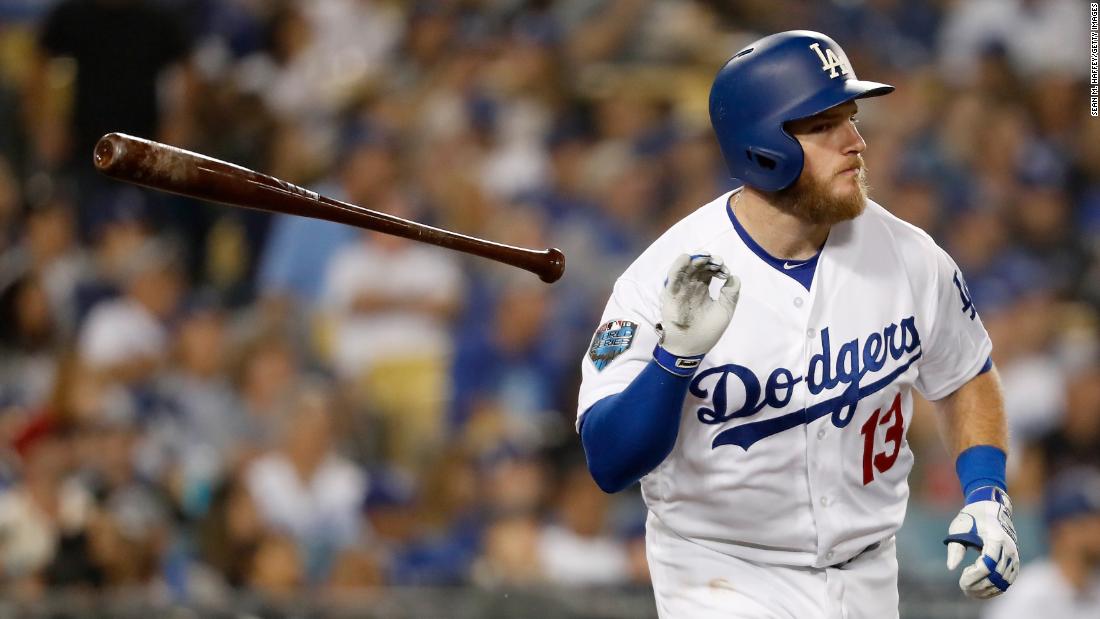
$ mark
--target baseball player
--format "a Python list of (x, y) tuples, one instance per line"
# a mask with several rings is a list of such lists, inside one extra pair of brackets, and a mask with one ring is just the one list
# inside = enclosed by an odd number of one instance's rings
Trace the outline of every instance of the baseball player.
[(971, 597), (997, 596), (1012, 583), (1020, 566), (1005, 481), (1005, 427), (1000, 383), (990, 357), (991, 344), (956, 264), (926, 233), (896, 218), (866, 196), (862, 154), (867, 146), (854, 125), (858, 99), (888, 94), (894, 87), (858, 79), (838, 43), (814, 31), (790, 31), (760, 39), (734, 55), (717, 73), (710, 95), (710, 117), (730, 173), (744, 186), (703, 206), (660, 236), (618, 279), (583, 364), (577, 423), (591, 474), (604, 491), (616, 492), (640, 480), (647, 508), (647, 552), (659, 616), (681, 618), (881, 618), (898, 616), (897, 569), (894, 535), (903, 521), (913, 457), (905, 438), (913, 415), (912, 388), (937, 404), (966, 502), (948, 528), (948, 569), (961, 565), (969, 546), (980, 554), (963, 569), (959, 585)]

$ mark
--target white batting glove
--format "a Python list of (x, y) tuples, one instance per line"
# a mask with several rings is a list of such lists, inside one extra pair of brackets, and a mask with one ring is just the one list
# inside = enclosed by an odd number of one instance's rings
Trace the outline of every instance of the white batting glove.
[(982, 599), (994, 597), (1004, 592), (1016, 579), (1020, 565), (1016, 533), (1012, 523), (1012, 509), (1008, 494), (993, 485), (974, 490), (967, 498), (968, 503), (949, 525), (949, 536), (943, 541), (948, 545), (947, 568), (953, 571), (965, 556), (967, 546), (981, 551), (975, 562), (964, 569), (959, 580), (959, 586), (967, 596)]
[[(721, 258), (702, 253), (691, 256), (684, 254), (675, 260), (668, 274), (660, 300), (661, 322), (657, 325), (661, 348), (678, 357), (700, 357), (710, 351), (720, 338), (729, 324), (737, 304), (740, 288), (740, 279), (731, 275)], [(725, 280), (716, 300), (711, 298), (709, 288), (713, 276)]]

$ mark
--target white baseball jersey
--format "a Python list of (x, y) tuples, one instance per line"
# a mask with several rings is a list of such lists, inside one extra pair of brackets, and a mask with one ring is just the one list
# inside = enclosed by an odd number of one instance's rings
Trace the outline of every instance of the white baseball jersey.
[(598, 400), (622, 391), (650, 361), (657, 339), (660, 295), (668, 269), (677, 255), (707, 252), (721, 257), (742, 283), (739, 303), (730, 325), (695, 373), (683, 406), (677, 443), (665, 461), (641, 480), (647, 508), (672, 531), (709, 548), (741, 558), (773, 564), (821, 567), (838, 564), (892, 535), (902, 523), (908, 496), (907, 477), (914, 459), (905, 438), (913, 412), (910, 390), (915, 387), (930, 401), (943, 398), (980, 373), (990, 356), (991, 344), (955, 263), (926, 233), (898, 219), (870, 200), (861, 216), (834, 226), (819, 256), (810, 289), (768, 262), (763, 250), (734, 225), (729, 192), (696, 211), (659, 237), (618, 279), (583, 367), (577, 419)]

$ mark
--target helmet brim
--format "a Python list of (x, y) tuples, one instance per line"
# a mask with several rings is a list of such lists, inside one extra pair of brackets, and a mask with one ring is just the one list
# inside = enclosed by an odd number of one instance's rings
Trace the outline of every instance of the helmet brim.
[(782, 122), (787, 122), (813, 116), (841, 104), (857, 99), (876, 97), (888, 94), (895, 90), (895, 86), (877, 82), (861, 80), (847, 80), (842, 88), (834, 90), (806, 101), (787, 112)]
[(851, 80), (845, 85), (845, 89), (855, 93), (855, 98), (867, 98), (880, 96), (891, 93), (895, 90), (895, 86), (877, 82), (861, 80)]

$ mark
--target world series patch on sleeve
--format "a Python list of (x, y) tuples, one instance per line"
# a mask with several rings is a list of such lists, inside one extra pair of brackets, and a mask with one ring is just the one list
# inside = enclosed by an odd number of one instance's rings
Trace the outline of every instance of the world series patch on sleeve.
[(598, 328), (594, 336), (589, 352), (589, 356), (597, 370), (602, 370), (618, 356), (630, 348), (637, 329), (637, 324), (626, 320), (615, 320), (604, 324)]

